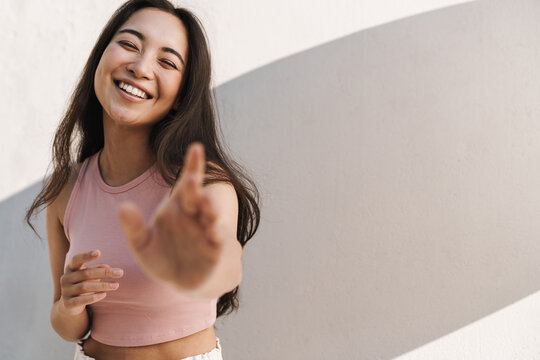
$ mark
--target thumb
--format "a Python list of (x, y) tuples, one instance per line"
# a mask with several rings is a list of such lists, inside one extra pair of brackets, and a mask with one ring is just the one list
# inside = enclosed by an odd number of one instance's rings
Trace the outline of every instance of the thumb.
[(146, 247), (150, 240), (149, 232), (146, 227), (141, 212), (137, 206), (132, 203), (126, 202), (121, 204), (118, 211), (118, 215), (120, 222), (120, 224), (127, 239), (128, 244), (134, 252), (140, 252)]

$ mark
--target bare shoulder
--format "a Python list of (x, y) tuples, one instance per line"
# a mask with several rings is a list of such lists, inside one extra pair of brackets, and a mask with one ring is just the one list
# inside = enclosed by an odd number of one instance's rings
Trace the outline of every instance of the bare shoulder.
[[(231, 210), (238, 211), (237, 206), (237, 200), (236, 191), (234, 187), (230, 182), (222, 181), (218, 181), (216, 182), (212, 182), (204, 186), (207, 191), (211, 192), (218, 202), (229, 203), (233, 209), (228, 209)], [(211, 161), (207, 161), (207, 166), (210, 166), (222, 176), (227, 177), (223, 168), (217, 164)], [(208, 179), (215, 178), (215, 175), (208, 175), (204, 176)]]
[(69, 200), (78, 176), (82, 163), (73, 163), (70, 168), (70, 174), (68, 180), (64, 185), (56, 199), (49, 205), (52, 211), (57, 214), (59, 222), (64, 226), (64, 217), (67, 206)]

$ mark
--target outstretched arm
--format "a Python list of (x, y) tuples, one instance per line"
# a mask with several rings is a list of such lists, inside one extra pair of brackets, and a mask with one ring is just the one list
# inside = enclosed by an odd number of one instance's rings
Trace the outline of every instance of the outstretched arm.
[(236, 237), (238, 206), (236, 194), (231, 184), (217, 183), (202, 187), (205, 170), (205, 159), (203, 146), (197, 142), (189, 146), (181, 174), (170, 195), (163, 200), (154, 213), (149, 224), (145, 225), (140, 211), (135, 204), (127, 203), (122, 204), (119, 211), (119, 219), (130, 247), (140, 265), (150, 276), (170, 284), (194, 298), (203, 299), (214, 299), (235, 288), (241, 281), (241, 263), (242, 249)]

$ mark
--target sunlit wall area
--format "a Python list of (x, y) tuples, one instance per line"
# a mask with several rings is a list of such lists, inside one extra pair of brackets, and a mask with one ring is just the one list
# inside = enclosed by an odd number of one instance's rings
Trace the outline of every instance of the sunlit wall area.
[(421, 360), (484, 359), (536, 359), (540, 354), (538, 347), (540, 340), (540, 325), (537, 320), (540, 316), (540, 298), (537, 292), (481, 319), (394, 359), (397, 360)]
[[(17, 171), (5, 171), (0, 187), (0, 199), (4, 199), (40, 180), (50, 160), (50, 147), (55, 128), (66, 107), (68, 99), (83, 68), (92, 47), (106, 21), (123, 1), (79, 1), (58, 0), (50, 2), (23, 0), (5, 0), (0, 7), (0, 30), (4, 35), (0, 71), (2, 82), (0, 93), (3, 105), (0, 109), (0, 132), (5, 151), (0, 154), (0, 166), (4, 169), (17, 169)], [(406, 3), (399, 1), (356, 1), (348, 0), (328, 1), (253, 1), (235, 0), (231, 1), (177, 1), (176, 4), (192, 8), (203, 22), (207, 30), (214, 59), (214, 82), (216, 86), (265, 64), (353, 32), (404, 17), (464, 2), (455, 0), (413, 0)]]

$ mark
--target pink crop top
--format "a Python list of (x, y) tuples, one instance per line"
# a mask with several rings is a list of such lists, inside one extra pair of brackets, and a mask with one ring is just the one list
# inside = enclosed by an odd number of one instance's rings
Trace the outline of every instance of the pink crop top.
[(215, 324), (217, 299), (202, 301), (195, 301), (166, 284), (159, 283), (146, 276), (137, 264), (128, 247), (117, 217), (117, 207), (124, 200), (134, 201), (140, 208), (147, 223), (161, 200), (168, 195), (170, 188), (164, 181), (155, 164), (138, 177), (121, 186), (111, 187), (103, 181), (98, 164), (99, 152), (84, 160), (67, 205), (64, 221), (64, 230), (70, 244), (65, 263), (66, 266), (74, 255), (94, 249), (101, 250), (101, 257), (85, 265), (103, 263), (124, 269), (124, 276), (117, 280), (121, 286), (115, 291), (110, 291), (104, 299), (90, 305), (93, 315), (91, 330), (92, 338), (105, 344), (117, 346), (142, 346), (170, 341), (187, 336), (205, 329)]

